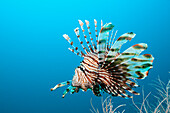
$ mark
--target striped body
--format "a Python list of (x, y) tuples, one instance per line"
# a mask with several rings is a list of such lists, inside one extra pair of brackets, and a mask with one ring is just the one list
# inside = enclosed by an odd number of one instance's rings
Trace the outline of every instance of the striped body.
[[(146, 54), (140, 55), (141, 52), (147, 49), (147, 44), (143, 43), (136, 44), (130, 47), (123, 52), (120, 52), (121, 46), (134, 38), (136, 34), (132, 33), (133, 32), (123, 34), (114, 42), (116, 35), (117, 31), (112, 39), (113, 33), (113, 28), (114, 26), (110, 23), (106, 23), (103, 27), (103, 23), (101, 20), (101, 29), (98, 36), (97, 31), (97, 22), (98, 21), (94, 20), (95, 30), (95, 37), (97, 38), (92, 38), (89, 21), (85, 20), (85, 21), (89, 35), (90, 42), (88, 39), (83, 26), (84, 24), (80, 19), (79, 22), (80, 26), (83, 33), (86, 44), (81, 40), (78, 27), (74, 31), (82, 47), (82, 51), (79, 47), (73, 45), (75, 44), (68, 35), (64, 34), (63, 36), (70, 44), (73, 48), (68, 49), (79, 56), (84, 58), (80, 65), (75, 70), (75, 74), (73, 77), (73, 79), (56, 85), (54, 88), (51, 88), (51, 92), (57, 88), (67, 85), (71, 85), (64, 91), (62, 98), (69, 92), (72, 94), (79, 91), (79, 89), (84, 90), (82, 91), (92, 90), (93, 94), (97, 96), (101, 96), (101, 92), (106, 92), (113, 96), (119, 96), (125, 98), (131, 98), (130, 93), (137, 95), (140, 93), (135, 92), (132, 88), (139, 86), (135, 83), (135, 79), (143, 79), (148, 76), (148, 71), (152, 68), (153, 58), (151, 54)], [(112, 31), (111, 36), (110, 33), (111, 29)]]

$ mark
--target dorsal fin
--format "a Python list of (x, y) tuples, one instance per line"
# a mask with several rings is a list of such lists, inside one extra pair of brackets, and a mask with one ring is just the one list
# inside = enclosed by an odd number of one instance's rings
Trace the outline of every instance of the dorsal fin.
[(85, 20), (85, 21), (88, 31), (92, 45), (95, 52), (96, 52), (96, 48), (97, 50), (95, 43), (93, 42), (93, 38), (91, 36), (90, 25), (89, 21)]
[(97, 26), (97, 22), (94, 18), (95, 30), (96, 42), (97, 46), (98, 44), (98, 39)]
[(143, 43), (140, 43), (132, 46), (127, 49), (113, 60), (106, 66), (105, 67), (105, 68), (110, 69), (112, 69), (121, 65), (127, 62), (133, 58), (133, 57), (137, 56), (143, 51), (147, 49), (147, 44)]
[(75, 30), (74, 28), (74, 31), (79, 41), (79, 42), (86, 53), (88, 53), (87, 49), (86, 48), (83, 43), (83, 41), (81, 41), (79, 33), (79, 29), (78, 26)]
[(108, 45), (107, 43), (107, 50), (105, 54), (105, 59), (103, 63), (102, 68), (104, 67), (107, 62), (108, 57), (108, 53), (110, 50), (113, 44), (115, 38), (118, 30), (116, 30), (115, 34), (112, 40), (113, 32), (114, 31), (113, 29), (111, 35), (110, 40)]
[(91, 46), (89, 40), (88, 42), (87, 37), (84, 32), (85, 31), (83, 27), (84, 23), (80, 20), (78, 20), (80, 25), (85, 39), (87, 44), (90, 51), (90, 52), (94, 52)]
[(103, 26), (103, 21), (101, 19), (101, 30)]
[(108, 51), (109, 47), (108, 49), (109, 43), (109, 33), (108, 31), (106, 35), (107, 35), (106, 47), (106, 51)]
[(78, 47), (75, 47), (73, 42), (70, 37), (66, 34), (63, 35), (63, 36), (69, 43), (73, 48), (72, 51), (73, 53), (73, 51), (76, 52), (77, 55), (82, 57), (84, 53), (80, 50), (79, 51)]
[(85, 55), (81, 50), (81, 53), (77, 51), (75, 50), (77, 49), (72, 48), (68, 48), (70, 51), (77, 55), (81, 57), (84, 57)]
[(99, 40), (99, 44), (97, 46), (98, 55), (99, 61), (99, 67), (101, 67), (103, 63), (105, 58), (106, 46), (106, 42), (108, 33), (114, 26), (110, 23), (106, 24), (105, 24), (100, 31), (98, 39)]
[(127, 42), (129, 40), (130, 40), (135, 37), (136, 34), (131, 32), (132, 33), (126, 33), (120, 36), (111, 47), (108, 54), (107, 53), (107, 57), (105, 63), (106, 61), (106, 65), (110, 62), (112, 62), (113, 61), (115, 57), (119, 55), (121, 46)]
[(108, 47), (110, 50), (111, 44), (112, 40), (113, 42), (112, 35), (113, 37), (114, 28), (111, 33), (111, 34), (109, 42)]
[(114, 38), (113, 35), (112, 33), (111, 36), (112, 37), (113, 37), (111, 40), (110, 43), (109, 48), (109, 52), (114, 43), (116, 35), (118, 31), (119, 30), (116, 30), (114, 36)]

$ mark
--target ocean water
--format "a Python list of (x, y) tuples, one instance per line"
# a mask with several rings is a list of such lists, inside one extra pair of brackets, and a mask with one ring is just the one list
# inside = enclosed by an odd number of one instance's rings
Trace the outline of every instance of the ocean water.
[[(149, 53), (153, 55), (155, 59), (153, 64), (154, 68), (150, 70), (149, 75), (145, 80), (138, 80), (141, 87), (135, 89), (136, 91), (141, 92), (143, 86), (145, 94), (150, 92), (155, 92), (154, 88), (150, 84), (159, 77), (163, 82), (167, 83), (170, 78), (170, 49), (170, 26), (170, 0), (76, 0), (7, 0), (1, 0), (0, 3), (0, 113), (90, 113), (91, 106), (89, 101), (92, 97), (94, 107), (99, 109), (100, 113), (102, 113), (101, 104), (101, 98), (93, 95), (91, 91), (84, 92), (80, 91), (80, 92), (72, 95), (68, 94), (65, 98), (61, 98), (62, 94), (66, 87), (60, 88), (53, 92), (50, 91), (50, 88), (54, 87), (56, 84), (66, 80), (70, 80), (74, 74), (74, 69), (80, 64), (81, 58), (75, 55), (68, 50), (70, 46), (62, 36), (64, 33), (68, 34), (72, 39), (76, 39), (73, 29), (79, 26), (77, 19), (81, 19), (83, 21), (86, 19), (92, 23), (95, 18), (98, 22), (102, 19), (104, 23), (111, 21), (118, 31), (117, 37), (124, 33), (132, 31), (137, 34), (133, 40), (124, 45), (122, 49), (129, 47), (134, 44), (142, 42), (148, 44), (148, 49), (143, 53)], [(128, 113), (135, 113), (134, 108), (130, 99), (125, 99), (118, 97), (112, 99), (114, 107), (120, 104), (126, 104), (127, 106), (122, 108)], [(135, 100), (138, 102), (143, 96), (135, 96)], [(152, 99), (150, 103), (154, 103), (154, 99)]]

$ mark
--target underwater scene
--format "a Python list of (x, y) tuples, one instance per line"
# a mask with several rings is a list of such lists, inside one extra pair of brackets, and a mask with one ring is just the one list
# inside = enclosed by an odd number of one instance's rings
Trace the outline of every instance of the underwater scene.
[(169, 27), (170, 25), (170, 0), (59, 0), (1, 0), (0, 3), (0, 113), (170, 113), (170, 43)]

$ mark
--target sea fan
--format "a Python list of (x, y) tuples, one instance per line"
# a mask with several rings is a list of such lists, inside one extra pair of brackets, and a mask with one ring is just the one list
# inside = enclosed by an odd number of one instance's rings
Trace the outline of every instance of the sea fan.
[(144, 90), (143, 93), (143, 101), (140, 107), (138, 107), (135, 103), (133, 99), (132, 100), (132, 101), (134, 105), (140, 113), (149, 113), (147, 112), (154, 113), (170, 113), (170, 79), (166, 85), (165, 84), (164, 82), (159, 79), (161, 78), (158, 78), (158, 82), (157, 80), (155, 84), (152, 84), (153, 87), (154, 85), (157, 92), (157, 95), (153, 95), (153, 97), (155, 97), (157, 101), (157, 103), (155, 106), (153, 103), (149, 103), (147, 99), (151, 93), (151, 91), (144, 99)]

